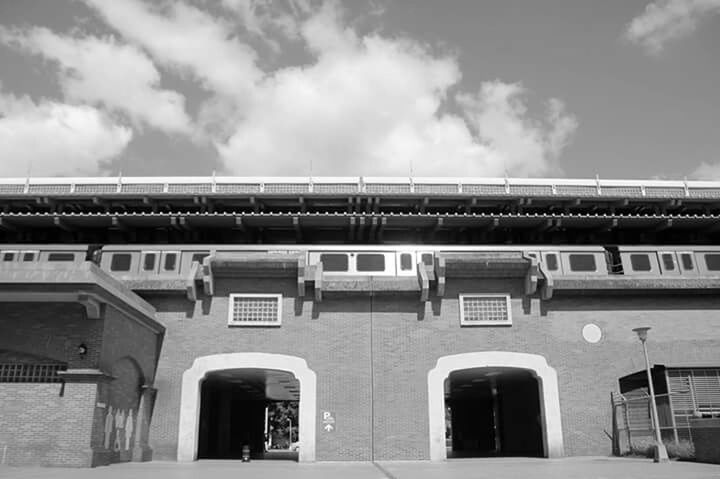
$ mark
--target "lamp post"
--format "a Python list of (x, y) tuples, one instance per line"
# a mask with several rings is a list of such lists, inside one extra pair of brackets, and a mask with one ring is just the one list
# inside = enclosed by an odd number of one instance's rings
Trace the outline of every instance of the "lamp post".
[(652, 328), (648, 327), (640, 327), (633, 329), (642, 343), (649, 389), (651, 406), (652, 419), (654, 424), (655, 440), (654, 462), (667, 462), (669, 460), (666, 448), (662, 441), (658, 415), (655, 397), (654, 387), (652, 379), (651, 370), (646, 346), (647, 332)]

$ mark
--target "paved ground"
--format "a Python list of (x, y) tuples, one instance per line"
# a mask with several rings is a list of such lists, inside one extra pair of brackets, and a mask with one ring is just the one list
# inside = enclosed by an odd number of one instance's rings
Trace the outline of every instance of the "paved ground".
[(720, 465), (673, 462), (666, 464), (654, 464), (651, 460), (639, 459), (582, 457), (558, 459), (468, 459), (454, 460), (443, 463), (417, 462), (345, 463), (325, 463), (301, 464), (285, 461), (255, 461), (245, 464), (235, 461), (203, 461), (181, 465), (173, 462), (132, 463), (89, 469), (37, 468), (0, 467), (0, 477), (11, 479), (230, 479), (248, 478), (269, 479), (304, 479), (327, 478), (352, 479), (521, 479), (573, 479), (577, 478), (590, 479), (689, 479), (720, 478)]

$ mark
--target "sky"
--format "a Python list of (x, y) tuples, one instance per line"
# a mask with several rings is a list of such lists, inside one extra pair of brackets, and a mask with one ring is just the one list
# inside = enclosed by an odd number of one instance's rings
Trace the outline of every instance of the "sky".
[(720, 0), (231, 0), (0, 0), (0, 177), (49, 176), (375, 176), (552, 177), (624, 179), (720, 179)]

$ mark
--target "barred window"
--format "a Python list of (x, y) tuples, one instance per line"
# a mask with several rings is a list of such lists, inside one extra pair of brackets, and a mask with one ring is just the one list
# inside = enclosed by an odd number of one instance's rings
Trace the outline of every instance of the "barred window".
[(228, 326), (280, 326), (282, 317), (282, 295), (278, 294), (231, 294), (228, 315)]
[(510, 300), (509, 295), (469, 294), (471, 295), (460, 295), (460, 318), (461, 326), (508, 326), (512, 324)]
[(0, 362), (0, 383), (54, 383), (61, 382), (62, 379), (57, 372), (66, 370), (68, 366), (61, 364), (37, 364), (15, 363), (5, 364)]

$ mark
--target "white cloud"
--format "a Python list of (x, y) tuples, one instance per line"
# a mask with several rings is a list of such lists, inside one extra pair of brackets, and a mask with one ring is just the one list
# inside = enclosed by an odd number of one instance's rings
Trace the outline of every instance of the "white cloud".
[(703, 17), (720, 13), (720, 0), (657, 0), (647, 6), (643, 13), (631, 21), (625, 33), (627, 38), (643, 47), (651, 54), (659, 54), (667, 42), (683, 37), (693, 32), (697, 27), (699, 20)]
[(315, 63), (303, 68), (287, 68), (276, 72), (257, 87), (254, 101), (237, 121), (229, 140), (217, 146), (228, 170), (236, 174), (309, 174), (311, 162), (314, 174), (337, 175), (407, 175), (411, 167), (414, 175), (502, 175), (506, 171), (512, 174), (538, 175), (557, 170), (555, 161), (577, 126), (576, 120), (565, 112), (559, 100), (551, 101), (545, 122), (532, 121), (523, 102), (523, 90), (517, 85), (498, 82), (487, 83), (477, 95), (461, 95), (457, 105), (466, 116), (440, 112), (451, 90), (460, 80), (459, 68), (454, 58), (434, 56), (416, 43), (405, 39), (388, 39), (373, 35), (359, 38), (355, 32), (342, 24), (337, 11), (326, 6), (301, 26), (303, 40), (317, 56)]
[(25, 31), (9, 31), (0, 29), (0, 41), (17, 46), (29, 52), (43, 56), (58, 63), (61, 69), (60, 82), (65, 95), (70, 101), (79, 101), (103, 105), (108, 108), (126, 113), (135, 123), (144, 123), (166, 132), (187, 133), (191, 132), (191, 120), (184, 111), (185, 97), (177, 92), (159, 88), (160, 74), (150, 59), (136, 47), (120, 44), (111, 37), (100, 38), (89, 36), (78, 38), (57, 35), (48, 29), (36, 27)]
[(710, 163), (704, 162), (689, 175), (690, 178), (700, 180), (720, 180), (720, 163)]
[[(436, 54), (411, 39), (360, 34), (345, 21), (337, 3), (290, 0), (283, 8), (264, 0), (224, 0), (224, 8), (237, 13), (230, 21), (181, 2), (165, 3), (163, 8), (136, 0), (117, 2), (85, 0), (105, 21), (128, 40), (147, 50), (158, 63), (186, 72), (212, 94), (200, 107), (197, 122), (212, 137), (228, 173), (242, 175), (309, 175), (312, 162), (314, 175), (407, 175), (411, 166), (415, 175), (539, 175), (558, 171), (557, 160), (578, 124), (557, 99), (549, 100), (548, 110), (541, 119), (530, 113), (525, 102), (526, 93), (519, 85), (489, 81), (476, 94), (456, 94), (461, 74), (456, 58)], [(257, 52), (237, 35), (239, 28), (268, 42), (281, 38), (303, 48), (312, 58), (307, 64), (264, 71), (259, 65)]]
[(97, 174), (101, 162), (109, 161), (122, 153), (132, 138), (132, 131), (128, 128), (115, 124), (100, 111), (90, 106), (76, 106), (44, 100), (36, 104), (26, 96), (20, 98), (0, 92), (0, 176), (25, 177), (30, 169), (35, 176), (76, 175)]
[(253, 49), (239, 40), (234, 34), (232, 24), (214, 17), (199, 9), (181, 2), (167, 3), (164, 9), (158, 9), (156, 4), (151, 6), (138, 0), (106, 1), (101, 0), (85, 0), (87, 4), (95, 9), (110, 25), (127, 39), (144, 47), (160, 63), (190, 74), (201, 82), (206, 89), (232, 97), (249, 95), (264, 73), (256, 66), (257, 54)]

